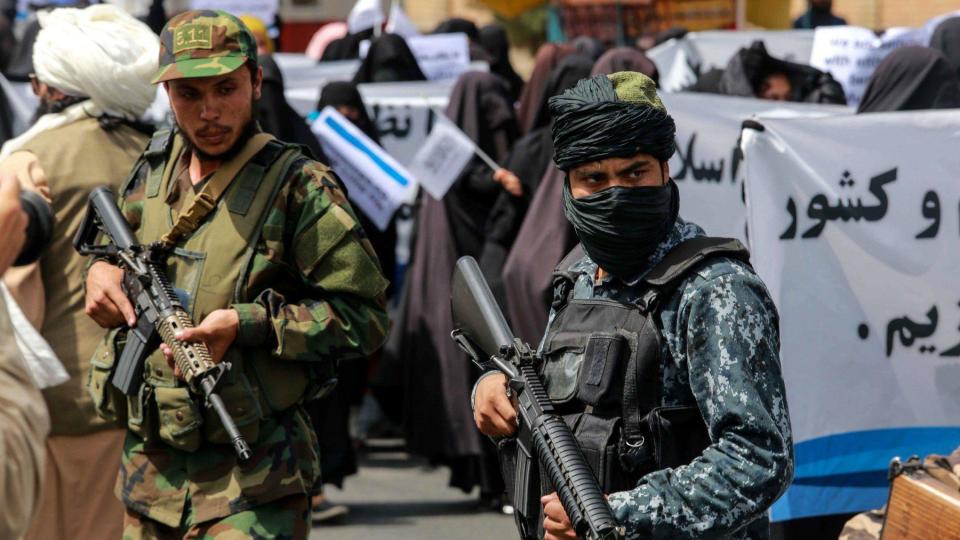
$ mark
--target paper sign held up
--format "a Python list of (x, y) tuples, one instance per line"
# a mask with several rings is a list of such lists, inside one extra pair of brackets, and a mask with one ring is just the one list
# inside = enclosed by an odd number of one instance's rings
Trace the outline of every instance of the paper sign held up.
[(408, 166), (410, 173), (419, 181), (421, 186), (435, 199), (442, 199), (474, 154), (475, 146), (472, 140), (453, 124), (441, 116), (422, 146)]

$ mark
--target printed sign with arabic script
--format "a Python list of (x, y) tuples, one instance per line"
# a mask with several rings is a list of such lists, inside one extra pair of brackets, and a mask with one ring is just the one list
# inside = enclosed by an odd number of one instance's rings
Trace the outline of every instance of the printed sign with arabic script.
[(816, 118), (759, 118), (759, 126), (745, 128), (742, 135), (752, 262), (769, 289), (781, 315), (781, 354), (796, 451), (795, 482), (772, 510), (774, 520), (859, 511), (883, 505), (888, 493), (887, 467), (892, 457), (950, 453), (960, 441), (960, 286), (956, 277), (960, 262), (960, 185), (957, 181), (960, 111), (910, 112)]

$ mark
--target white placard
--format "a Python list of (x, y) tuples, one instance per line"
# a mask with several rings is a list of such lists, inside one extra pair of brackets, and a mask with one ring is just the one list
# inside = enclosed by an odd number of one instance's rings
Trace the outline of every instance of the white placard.
[(742, 122), (758, 114), (765, 113), (819, 116), (837, 114), (850, 114), (851, 110), (843, 106), (778, 102), (747, 98), (697, 93), (663, 93), (661, 97), (677, 128), (677, 151), (669, 162), (671, 176), (677, 183), (680, 193), (680, 215), (685, 219), (695, 222), (713, 236), (738, 238), (746, 243), (746, 208), (742, 193), (743, 173), (738, 144)]
[(374, 223), (381, 230), (385, 230), (397, 208), (409, 199), (416, 186), (413, 176), (399, 163), (332, 107), (326, 107), (312, 125), (312, 130), (319, 140), (329, 160), (331, 166), (347, 187), (349, 197)]
[[(468, 37), (462, 33), (448, 33), (411, 36), (405, 38), (406, 42), (418, 65), (426, 78), (431, 81), (437, 80), (456, 79), (462, 73), (471, 68)], [(369, 39), (360, 43), (360, 57), (365, 58), (371, 45)]]
[(378, 26), (382, 24), (384, 20), (384, 16), (381, 5), (381, 0), (357, 0), (347, 17), (348, 32), (353, 33), (358, 33)]
[(960, 111), (906, 112), (809, 119), (759, 119), (762, 130), (746, 128), (742, 136), (753, 266), (764, 280), (780, 312), (782, 363), (796, 451), (796, 467), (794, 484), (773, 509), (774, 520), (859, 511), (884, 505), (889, 487), (885, 472), (892, 457), (951, 452), (960, 442), (960, 291), (958, 283), (960, 228), (960, 186), (956, 176), (960, 166)]
[(225, 11), (238, 17), (242, 15), (252, 15), (261, 20), (265, 25), (269, 26), (273, 25), (278, 8), (278, 0), (190, 0), (190, 9), (216, 9)]
[(810, 59), (811, 66), (830, 73), (844, 88), (848, 106), (857, 107), (876, 66), (893, 50), (902, 46), (917, 45), (927, 45), (929, 38), (924, 30), (905, 27), (889, 28), (879, 39), (871, 29), (849, 26), (835, 26), (816, 28)]
[(438, 117), (431, 132), (408, 166), (410, 171), (418, 180), (421, 185), (434, 199), (441, 200), (475, 153), (475, 143), (455, 125), (442, 117)]

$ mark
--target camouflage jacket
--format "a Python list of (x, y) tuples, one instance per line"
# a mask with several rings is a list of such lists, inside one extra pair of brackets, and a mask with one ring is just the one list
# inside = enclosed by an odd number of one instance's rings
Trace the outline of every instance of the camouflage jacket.
[[(277, 361), (337, 361), (365, 358), (384, 343), (387, 327), (384, 290), (386, 286), (373, 251), (332, 171), (322, 164), (302, 158), (292, 166), (266, 218), (245, 282), (247, 297), (256, 299), (252, 303), (231, 305), (240, 314), (239, 331), (233, 347), (268, 346)], [(258, 441), (250, 441), (254, 458), (240, 465), (231, 446), (203, 444), (196, 452), (183, 452), (161, 442), (148, 444), (132, 433), (127, 434), (117, 486), (118, 495), (130, 509), (169, 526), (200, 523), (240, 512), (288, 495), (316, 493), (321, 485), (318, 441), (306, 413), (299, 405), (261, 420)], [(128, 186), (121, 199), (121, 210), (136, 231), (141, 221), (145, 183)], [(354, 222), (351, 230), (342, 237), (329, 238), (323, 231), (321, 218), (328, 212)]]
[[(696, 405), (704, 418), (712, 444), (689, 465), (654, 472), (643, 477), (632, 491), (610, 494), (609, 501), (618, 520), (627, 527), (629, 539), (725, 538), (750, 539), (769, 538), (768, 508), (787, 488), (793, 475), (793, 447), (784, 387), (780, 369), (778, 314), (766, 288), (749, 266), (730, 258), (718, 257), (707, 261), (692, 272), (664, 304), (660, 314), (665, 363), (661, 366), (662, 406)], [(646, 270), (628, 283), (609, 275), (596, 282), (597, 265), (586, 256), (569, 267), (577, 276), (572, 297), (580, 299), (604, 298), (632, 304), (639, 300), (642, 290), (639, 283)], [(704, 235), (701, 227), (678, 218), (675, 227), (651, 257), (647, 269), (654, 267), (672, 248), (687, 239)]]

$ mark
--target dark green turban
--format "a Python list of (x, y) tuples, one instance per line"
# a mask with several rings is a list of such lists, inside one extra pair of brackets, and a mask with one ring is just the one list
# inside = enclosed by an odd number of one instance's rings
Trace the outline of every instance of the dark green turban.
[(627, 157), (646, 152), (661, 161), (668, 161), (675, 151), (675, 124), (657, 94), (655, 81), (640, 73), (626, 71), (579, 80), (576, 86), (549, 100), (549, 108), (554, 121), (552, 128), (554, 147), (554, 160), (559, 169), (566, 171), (577, 165), (612, 157)]

